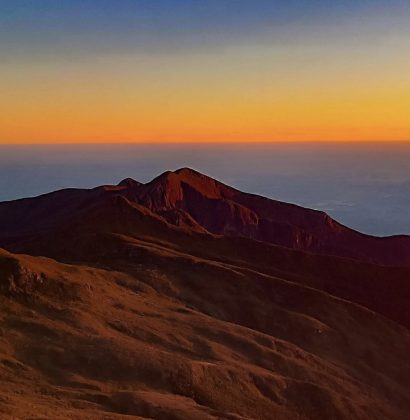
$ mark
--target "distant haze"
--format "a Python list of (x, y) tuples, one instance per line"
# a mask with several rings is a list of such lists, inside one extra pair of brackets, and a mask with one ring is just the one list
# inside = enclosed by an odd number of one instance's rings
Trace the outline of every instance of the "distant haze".
[(273, 144), (241, 144), (105, 145), (38, 145), (0, 146), (0, 201), (36, 195), (67, 187), (92, 187), (104, 184), (114, 184), (128, 176), (145, 183), (165, 171), (187, 166), (198, 170), (241, 190), (325, 211), (340, 222), (363, 232), (379, 235), (410, 233), (410, 143), (329, 144), (325, 143), (277, 143)]

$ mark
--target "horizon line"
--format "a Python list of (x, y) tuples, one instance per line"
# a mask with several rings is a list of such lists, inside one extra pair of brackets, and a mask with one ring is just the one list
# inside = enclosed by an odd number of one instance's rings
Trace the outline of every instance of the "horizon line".
[(368, 144), (401, 144), (410, 143), (410, 139), (406, 140), (296, 140), (258, 141), (249, 140), (249, 141), (199, 141), (129, 141), (95, 142), (91, 141), (79, 142), (0, 142), (0, 146), (67, 146), (96, 145), (141, 145), (145, 146), (150, 145), (159, 145), (163, 146), (170, 145), (241, 145), (263, 145), (286, 144)]

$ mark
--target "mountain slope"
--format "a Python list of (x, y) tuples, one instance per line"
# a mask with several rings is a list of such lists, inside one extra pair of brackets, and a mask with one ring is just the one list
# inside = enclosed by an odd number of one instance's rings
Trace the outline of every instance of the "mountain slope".
[(313, 210), (241, 192), (190, 169), (186, 168), (173, 172), (167, 172), (136, 191), (135, 200), (157, 213), (178, 209), (184, 211), (200, 225), (210, 232), (224, 235), (243, 236), (287, 247), (316, 253), (349, 257), (389, 265), (410, 265), (410, 237), (400, 236), (385, 238), (377, 238), (362, 234), (339, 224), (323, 212)]
[(2, 307), (0, 349), (1, 361), (0, 412), (3, 417), (29, 418), (34, 412), (43, 418), (121, 418), (126, 415), (154, 418), (217, 418), (302, 419), (330, 418), (335, 419), (405, 419), (410, 409), (408, 394), (410, 365), (407, 355), (410, 344), (410, 334), (407, 330), (360, 306), (299, 284), (183, 254), (176, 255), (154, 247), (146, 251), (152, 255), (144, 264), (136, 264), (133, 257), (110, 258), (111, 269), (61, 264), (42, 257), (17, 256), (0, 251), (0, 301)]
[(109, 197), (116, 196), (124, 197), (130, 202), (144, 207), (170, 223), (197, 232), (207, 232), (220, 235), (240, 236), (313, 253), (346, 257), (385, 265), (410, 266), (410, 236), (400, 236), (381, 238), (365, 235), (341, 225), (322, 212), (308, 209), (250, 194), (243, 193), (190, 169), (185, 168), (174, 172), (166, 172), (147, 184), (141, 184), (128, 178), (116, 186), (99, 187), (91, 190), (65, 190), (34, 198), (0, 203), (0, 245), (5, 246), (18, 240), (58, 227), (67, 222), (77, 209), (83, 209), (90, 205), (96, 205)]
[[(54, 418), (108, 419), (143, 418), (170, 419), (408, 419), (410, 411), (410, 359), (410, 267), (406, 267), (407, 237), (379, 239), (366, 236), (338, 224), (323, 213), (245, 194), (189, 169), (165, 173), (146, 185), (128, 178), (116, 186), (105, 186), (87, 190), (64, 190), (33, 198), (0, 203), (0, 245), (0, 279), (0, 418), (10, 419)], [(387, 251), (393, 242), (402, 268), (376, 264), (392, 262), (388, 253), (381, 260), (378, 252)]]

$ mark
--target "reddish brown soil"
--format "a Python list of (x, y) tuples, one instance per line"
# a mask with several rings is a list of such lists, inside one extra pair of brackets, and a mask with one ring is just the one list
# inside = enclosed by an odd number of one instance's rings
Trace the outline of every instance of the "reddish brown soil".
[[(349, 259), (281, 247), (270, 241), (256, 241), (252, 235), (233, 229), (219, 236), (225, 212), (241, 226), (260, 225), (261, 217), (279, 220), (287, 215), (276, 215), (272, 206), (290, 206), (245, 194), (239, 200), (220, 195), (241, 194), (212, 180), (201, 186), (202, 176), (182, 171), (166, 174), (145, 186), (128, 179), (116, 187), (103, 187), (92, 190), (66, 190), (38, 198), (0, 204), (1, 244), (14, 252), (0, 251), (0, 419), (89, 419), (144, 418), (167, 419), (408, 419), (410, 415), (410, 269), (369, 264), (370, 257)], [(362, 237), (311, 210), (300, 221), (296, 213), (306, 209), (296, 208), (288, 223), (292, 226), (311, 226), (323, 217), (325, 221), (315, 232), (331, 229)], [(204, 197), (200, 205), (179, 188), (182, 178)], [(196, 213), (202, 207), (202, 217)]]

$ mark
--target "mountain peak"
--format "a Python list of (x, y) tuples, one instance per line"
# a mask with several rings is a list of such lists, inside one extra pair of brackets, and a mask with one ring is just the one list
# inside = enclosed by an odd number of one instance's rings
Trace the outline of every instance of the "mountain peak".
[(204, 177), (207, 176), (191, 168), (187, 167), (183, 167), (174, 171), (175, 174), (182, 175), (197, 176)]
[(133, 188), (138, 187), (143, 184), (129, 177), (122, 180), (122, 181), (118, 183), (118, 186), (121, 186), (129, 188)]
[(185, 181), (198, 179), (199, 178), (204, 179), (208, 179), (213, 181), (213, 179), (191, 168), (187, 167), (183, 167), (173, 171), (168, 170), (164, 172), (152, 180), (150, 183), (155, 183), (159, 181), (165, 181), (173, 180), (177, 181), (185, 180)]

